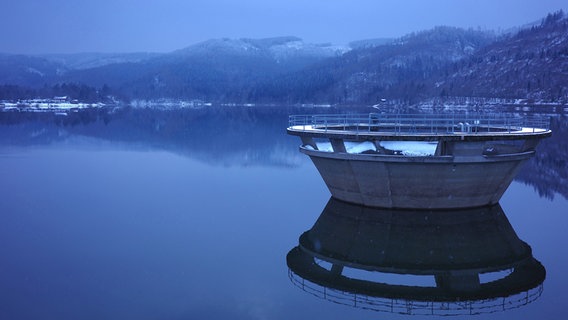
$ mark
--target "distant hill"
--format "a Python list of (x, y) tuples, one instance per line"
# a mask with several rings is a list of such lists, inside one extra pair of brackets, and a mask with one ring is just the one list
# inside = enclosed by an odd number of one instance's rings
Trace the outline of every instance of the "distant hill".
[(111, 64), (128, 63), (138, 63), (162, 55), (159, 53), (152, 53), (143, 52), (139, 53), (87, 53), (65, 54), (58, 54), (38, 55), (37, 57), (45, 59), (53, 63), (64, 66), (67, 70), (81, 70), (95, 68)]
[(361, 103), (374, 104), (382, 99), (395, 100), (400, 103), (412, 103), (431, 98), (448, 99), (453, 97), (516, 98), (568, 102), (568, 17), (561, 11), (545, 17), (541, 23), (516, 32), (502, 35), (486, 32), (448, 27), (439, 27), (426, 31), (411, 34), (386, 44), (355, 49), (332, 61), (307, 68), (264, 85), (257, 98), (279, 99), (290, 102), (306, 101), (336, 103)]
[(494, 42), (484, 47), (471, 57), (454, 63), (445, 70), (443, 75), (437, 78), (436, 88), (432, 88), (431, 95), (438, 94), (442, 96), (470, 96), (516, 98), (543, 99), (551, 101), (568, 100), (568, 17), (561, 12), (546, 17), (541, 24), (522, 30), (517, 33)]
[(376, 38), (374, 39), (369, 39), (353, 41), (349, 43), (349, 47), (353, 49), (362, 49), (367, 48), (374, 47), (387, 44), (395, 40), (396, 39), (390, 38)]
[(53, 81), (61, 74), (62, 74), (68, 70), (66, 66), (60, 63), (57, 63), (41, 57), (28, 56), (24, 55), (0, 54), (0, 85), (12, 85), (33, 87), (40, 86)]
[(438, 27), (431, 30), (411, 34), (383, 45), (362, 47), (351, 51), (338, 58), (306, 68), (298, 72), (290, 74), (266, 84), (259, 92), (259, 99), (266, 97), (279, 97), (290, 102), (305, 101), (333, 102), (340, 103), (375, 102), (385, 98), (391, 99), (410, 100), (424, 95), (424, 90), (428, 82), (450, 63), (471, 57), (481, 48), (495, 40), (491, 33), (448, 27)]
[[(166, 97), (199, 99), (211, 101), (247, 101), (251, 99), (251, 93), (258, 84), (279, 76), (302, 69), (312, 64), (331, 57), (339, 56), (348, 49), (324, 44), (325, 45), (307, 44), (295, 36), (263, 39), (216, 39), (203, 42), (147, 61), (143, 64), (128, 67), (137, 69), (121, 71), (121, 75), (133, 75), (119, 85), (120, 90), (132, 97), (149, 99)], [(82, 77), (84, 72), (77, 72), (77, 78)], [(109, 70), (105, 68), (102, 73), (106, 74)], [(101, 85), (101, 82), (92, 84)]]
[(398, 39), (377, 39), (352, 42), (349, 47), (307, 43), (294, 36), (259, 39), (213, 39), (166, 54), (137, 53), (127, 54), (89, 54), (40, 56), (0, 55), (0, 98), (31, 95), (44, 95), (55, 91), (45, 89), (55, 86), (61, 88), (86, 86), (97, 92), (103, 91), (127, 101), (134, 99), (198, 99), (211, 102), (329, 103), (334, 104), (373, 104), (385, 100), (408, 104), (429, 99), (449, 99), (455, 97), (508, 98), (531, 99), (568, 102), (568, 17), (560, 10), (544, 18), (540, 24), (531, 24), (514, 32), (499, 34), (492, 32), (443, 26), (410, 34)]
[(220, 101), (225, 100), (248, 100), (255, 85), (281, 75), (299, 70), (327, 58), (340, 56), (350, 48), (325, 44), (316, 44), (306, 43), (296, 37), (280, 37), (261, 39), (215, 39), (196, 44), (167, 54), (138, 53), (126, 54), (84, 54), (36, 56), (6, 55), (0, 56), (0, 85), (12, 85), (32, 87), (69, 83), (85, 85), (95, 88), (109, 87), (116, 94), (126, 99), (135, 99), (178, 98)]

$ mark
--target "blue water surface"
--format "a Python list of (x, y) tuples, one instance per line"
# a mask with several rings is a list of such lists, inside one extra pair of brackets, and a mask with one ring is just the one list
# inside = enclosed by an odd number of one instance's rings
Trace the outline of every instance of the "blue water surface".
[[(203, 111), (168, 121), (165, 115), (127, 115), (120, 119), (92, 120), (73, 124), (58, 120), (34, 119), (3, 125), (0, 154), (0, 319), (385, 319), (413, 319), (434, 317), (381, 313), (331, 302), (303, 291), (290, 281), (286, 254), (297, 245), (300, 235), (312, 227), (331, 197), (314, 166), (296, 150), (300, 141), (285, 134), (287, 112), (252, 111), (247, 109), (226, 117), (217, 110), (212, 116)], [(562, 191), (535, 177), (513, 182), (499, 203), (519, 238), (531, 246), (533, 255), (547, 270), (541, 296), (533, 302), (515, 309), (471, 317), (478, 319), (562, 319), (565, 312), (568, 260), (564, 247), (568, 240), (568, 202)]]

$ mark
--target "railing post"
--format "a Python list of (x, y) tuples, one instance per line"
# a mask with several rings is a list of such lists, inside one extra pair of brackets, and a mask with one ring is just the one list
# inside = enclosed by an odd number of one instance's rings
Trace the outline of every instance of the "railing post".
[(289, 127), (296, 127), (296, 130), (310, 130), (316, 128), (327, 132), (331, 129), (350, 131), (359, 134), (365, 133), (363, 127), (366, 121), (367, 129), (366, 133), (371, 133), (375, 126), (380, 129), (381, 123), (389, 126), (392, 133), (396, 135), (404, 134), (427, 134), (427, 126), (430, 121), (430, 134), (437, 134), (445, 132), (455, 134), (457, 127), (457, 132), (479, 134), (483, 132), (498, 132), (511, 134), (527, 127), (528, 132), (537, 133), (541, 130), (549, 130), (551, 123), (551, 118), (544, 119), (540, 118), (527, 118), (509, 117), (503, 114), (491, 114), (479, 115), (475, 118), (459, 114), (457, 119), (456, 114), (432, 116), (400, 114), (396, 113), (379, 116), (371, 114), (323, 114), (301, 115), (289, 115), (288, 122)]

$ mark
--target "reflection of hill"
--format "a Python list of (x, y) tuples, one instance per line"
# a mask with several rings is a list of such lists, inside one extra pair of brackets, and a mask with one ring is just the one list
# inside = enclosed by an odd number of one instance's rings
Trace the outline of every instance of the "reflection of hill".
[(517, 180), (533, 186), (538, 191), (541, 196), (545, 196), (549, 198), (553, 198), (555, 193), (560, 194), (568, 199), (568, 117), (565, 115), (561, 115), (552, 119), (551, 124), (551, 128), (553, 133), (552, 137), (543, 140), (537, 150), (535, 157), (528, 161), (521, 170), (517, 176)]
[[(290, 165), (299, 157), (295, 155), (295, 149), (284, 134), (279, 134), (278, 130), (282, 131), (286, 124), (287, 116), (286, 112), (264, 112), (260, 110), (254, 111), (249, 108), (236, 108), (234, 109), (168, 110), (125, 110), (113, 116), (112, 120), (107, 125), (99, 123), (95, 126), (87, 126), (79, 128), (76, 132), (82, 135), (147, 146), (152, 148), (168, 150), (212, 163), (237, 164), (267, 164)], [(274, 157), (282, 152), (284, 157)], [(284, 153), (289, 151), (289, 157)]]
[[(472, 209), (448, 211), (412, 211), (369, 208), (342, 202), (332, 198), (312, 228), (300, 236), (299, 246), (291, 250), (287, 256), (291, 281), (302, 289), (322, 298), (338, 303), (379, 311), (408, 314), (425, 314), (448, 315), (484, 313), (502, 311), (528, 304), (540, 296), (545, 275), (545, 268), (532, 257), (531, 248), (517, 236), (499, 205)], [(431, 280), (428, 284), (423, 283), (423, 278)]]
[[(165, 110), (153, 109), (135, 109), (127, 108), (114, 110), (104, 109), (83, 110), (76, 113), (71, 112), (68, 116), (60, 116), (50, 113), (0, 112), (0, 144), (9, 145), (30, 145), (47, 144), (65, 140), (86, 137), (137, 147), (167, 150), (212, 163), (248, 165), (254, 164), (295, 165), (304, 158), (297, 150), (298, 142), (285, 134), (289, 114), (300, 114), (320, 112), (331, 113), (345, 112), (346, 110), (331, 108), (257, 107), (235, 107)], [(532, 185), (543, 195), (550, 197), (558, 193), (568, 198), (568, 139), (568, 119), (565, 115), (554, 118), (551, 125), (553, 132), (552, 137), (542, 141), (534, 158), (527, 163), (519, 174), (517, 180)], [(369, 112), (370, 108), (362, 109), (349, 108), (349, 112)]]
[(246, 165), (252, 164), (275, 165), (295, 165), (302, 159), (297, 150), (297, 143), (285, 134), (289, 113), (293, 112), (286, 108), (235, 108), (178, 109), (174, 110), (144, 109), (88, 110), (75, 113), (71, 112), (68, 116), (60, 116), (49, 113), (28, 113), (6, 112), (0, 113), (0, 143), (16, 145), (37, 145), (86, 138), (92, 138), (135, 147), (167, 150), (211, 163)]

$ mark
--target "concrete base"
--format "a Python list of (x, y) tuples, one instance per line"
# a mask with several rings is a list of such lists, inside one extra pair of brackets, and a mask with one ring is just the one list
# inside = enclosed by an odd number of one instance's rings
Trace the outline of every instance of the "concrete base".
[(517, 173), (523, 161), (533, 156), (531, 152), (497, 157), (478, 156), (474, 157), (415, 157), (397, 156), (355, 155), (343, 153), (333, 153), (302, 149), (301, 152), (308, 154), (324, 180), (333, 197), (344, 201), (373, 207), (394, 208), (437, 209), (464, 208), (496, 204), (510, 184)]

